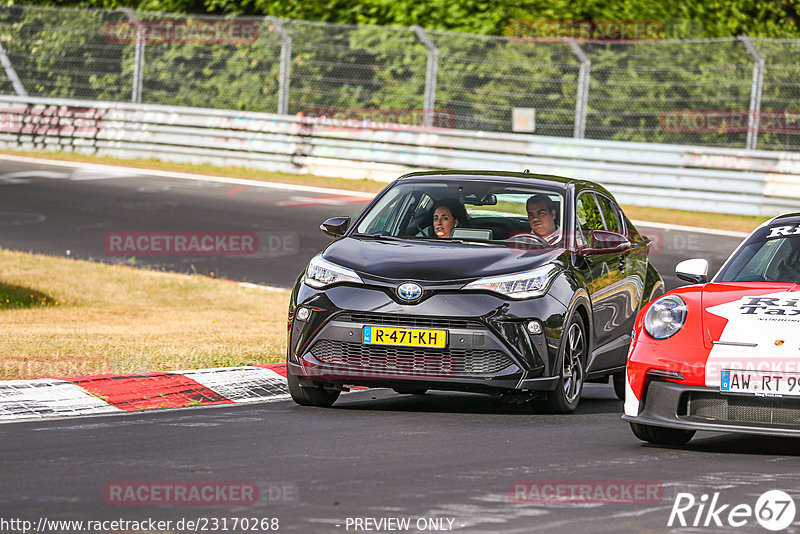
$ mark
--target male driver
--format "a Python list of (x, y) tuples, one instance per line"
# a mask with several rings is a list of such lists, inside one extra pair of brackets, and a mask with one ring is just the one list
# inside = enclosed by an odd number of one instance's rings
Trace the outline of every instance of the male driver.
[(532, 233), (544, 239), (548, 244), (552, 245), (558, 242), (561, 237), (561, 231), (556, 227), (557, 205), (550, 197), (545, 194), (537, 194), (532, 196), (527, 200), (526, 204), (528, 219)]

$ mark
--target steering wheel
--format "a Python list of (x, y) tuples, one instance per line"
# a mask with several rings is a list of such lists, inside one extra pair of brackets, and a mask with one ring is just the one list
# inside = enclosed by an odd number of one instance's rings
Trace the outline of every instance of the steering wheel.
[(409, 235), (411, 236), (418, 235), (424, 231), (427, 226), (425, 227), (422, 226), (422, 222), (421, 220), (418, 222), (411, 222), (407, 227), (405, 231), (405, 235)]
[(417, 215), (410, 220), (404, 231), (404, 235), (413, 236), (421, 234), (425, 234), (425, 230), (431, 226), (431, 218), (432, 214), (428, 211), (422, 215)]
[(544, 238), (532, 233), (522, 233), (510, 237), (508, 241), (513, 247), (526, 249), (539, 248), (547, 248), (551, 246)]

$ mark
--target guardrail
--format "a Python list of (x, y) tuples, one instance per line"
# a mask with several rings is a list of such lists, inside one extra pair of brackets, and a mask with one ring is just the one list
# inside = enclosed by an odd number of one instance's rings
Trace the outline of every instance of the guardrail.
[(331, 121), (286, 115), (152, 105), (24, 97), (0, 96), (0, 148), (31, 151), (65, 151), (125, 158), (136, 158), (254, 168), (263, 170), (388, 181), (407, 171), (421, 169), (490, 169), (564, 175), (596, 181), (608, 187), (623, 204), (762, 216), (800, 210), (800, 154), (655, 144), (590, 140), (363, 123), (352, 121)]

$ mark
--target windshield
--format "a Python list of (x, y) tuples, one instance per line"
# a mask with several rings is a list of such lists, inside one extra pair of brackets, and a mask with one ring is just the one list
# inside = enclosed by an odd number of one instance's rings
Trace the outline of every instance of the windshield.
[(777, 282), (800, 283), (800, 234), (794, 234), (796, 230), (800, 231), (800, 225), (781, 225), (777, 224), (759, 230), (753, 234), (745, 245), (740, 248), (717, 278), (715, 282)]
[(452, 182), (433, 182), (416, 182), (399, 184), (387, 192), (366, 214), (355, 230), (356, 235), (388, 236), (409, 239), (443, 239), (525, 245), (535, 249), (556, 246), (561, 242), (564, 217), (564, 198), (558, 190), (474, 181)]

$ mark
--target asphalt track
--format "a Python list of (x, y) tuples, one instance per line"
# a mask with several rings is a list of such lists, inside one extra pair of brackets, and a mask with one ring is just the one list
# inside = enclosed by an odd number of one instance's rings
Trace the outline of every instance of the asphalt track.
[[(798, 449), (797, 440), (709, 434), (678, 448), (649, 447), (636, 440), (620, 417), (621, 406), (607, 386), (590, 386), (576, 413), (566, 416), (546, 415), (479, 395), (435, 394), (402, 397), (383, 390), (355, 392), (342, 397), (332, 409), (301, 408), (288, 401), (245, 406), (187, 409), (120, 416), (9, 424), (0, 427), (0, 517), (92, 520), (179, 520), (183, 518), (279, 518), (281, 531), (304, 533), (367, 532), (346, 527), (348, 518), (450, 518), (455, 532), (553, 532), (598, 533), (655, 532), (724, 532), (725, 528), (667, 528), (675, 495), (685, 491), (698, 498), (720, 492), (719, 504), (754, 506), (760, 493), (781, 488), (797, 500)], [(257, 483), (262, 490), (259, 504), (235, 506), (112, 505), (105, 502), (104, 487), (128, 481), (181, 481)], [(513, 501), (509, 491), (517, 481), (652, 481), (663, 486), (662, 499), (655, 503), (543, 504)], [(293, 487), (291, 492), (269, 499), (269, 488)], [(766, 532), (752, 520), (739, 532)], [(696, 506), (684, 516), (690, 525), (698, 510)]]
[[(331, 240), (319, 230), (319, 224), (328, 217), (357, 214), (366, 203), (365, 195), (345, 192), (307, 191), (219, 182), (181, 179), (110, 167), (103, 168), (20, 162), (0, 158), (0, 246), (5, 248), (182, 272), (197, 272), (232, 279), (290, 288), (307, 261)], [(121, 254), (109, 249), (106, 235), (117, 232), (256, 232), (262, 245), (257, 253), (240, 255), (210, 254), (199, 255), (134, 253)], [(709, 260), (713, 274), (741, 239), (736, 237), (639, 226), (656, 241), (650, 258), (662, 274), (669, 290), (680, 283), (673, 274), (676, 262), (692, 257), (703, 257)]]
[[(354, 519), (412, 518), (412, 533), (419, 518), (437, 518), (457, 532), (724, 532), (730, 527), (702, 527), (707, 515), (701, 514), (698, 527), (667, 526), (677, 493), (691, 493), (696, 499), (719, 492), (718, 505), (729, 504), (720, 518), (724, 523), (733, 504), (753, 505), (766, 490), (785, 489), (796, 501), (800, 496), (796, 475), (799, 469), (797, 440), (700, 433), (687, 447), (655, 447), (639, 443), (621, 419), (622, 406), (608, 386), (590, 384), (575, 415), (549, 416), (530, 406), (511, 406), (481, 395), (439, 393), (405, 397), (383, 390), (359, 391), (342, 396), (332, 409), (301, 408), (287, 400), (255, 405), (220, 406), (0, 425), (0, 531), (21, 532), (1, 520), (136, 520), (172, 520), (204, 518), (217, 520), (216, 532), (254, 531), (232, 527), (232, 518), (278, 518), (284, 532), (389, 532), (354, 528)], [(364, 203), (348, 196), (186, 180), (120, 171), (99, 171), (0, 160), (0, 247), (142, 265), (184, 272), (196, 271), (288, 288), (306, 261), (328, 240), (316, 227), (326, 216), (355, 214)], [(105, 234), (117, 231), (254, 231), (296, 237), (296, 242), (248, 256), (147, 256), (132, 258), (106, 253)], [(261, 496), (256, 504), (216, 505), (110, 504), (103, 493), (107, 485), (129, 482), (233, 482), (258, 484)], [(517, 481), (651, 481), (663, 488), (656, 502), (557, 504), (517, 502), (509, 492)], [(662, 248), (651, 256), (672, 288), (677, 282), (671, 274), (676, 262), (689, 257), (707, 257), (715, 270), (740, 239), (661, 229)], [(738, 532), (766, 532), (752, 517)], [(699, 509), (696, 505), (684, 515), (690, 526)], [(797, 521), (784, 532), (799, 532)]]

